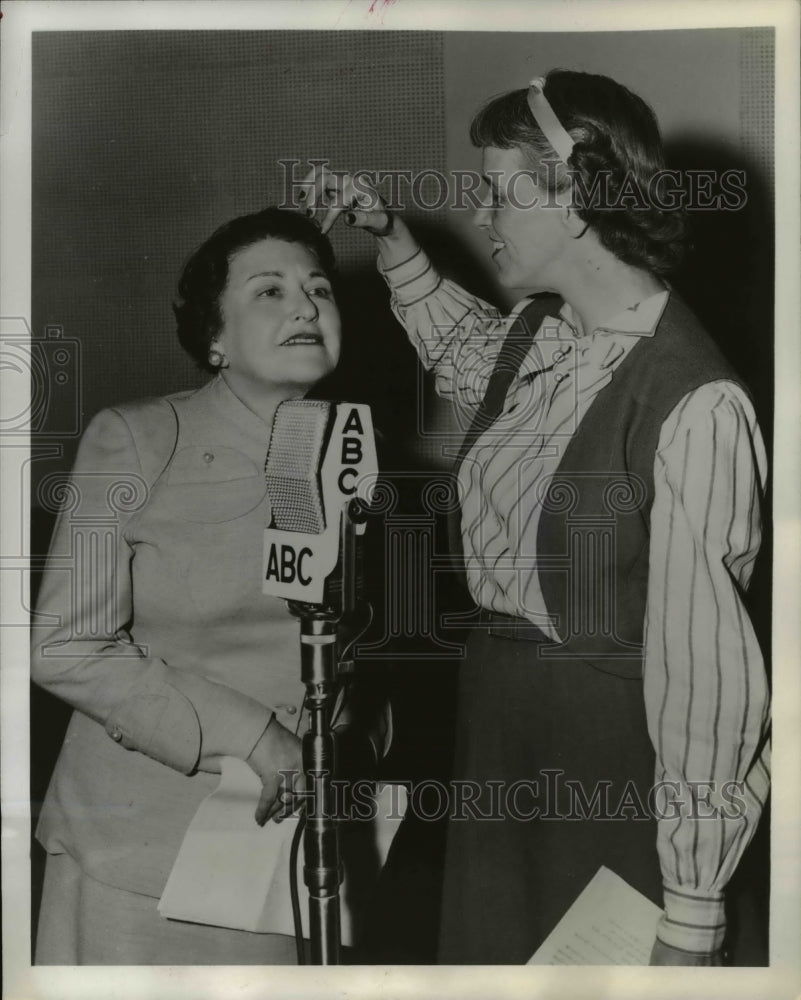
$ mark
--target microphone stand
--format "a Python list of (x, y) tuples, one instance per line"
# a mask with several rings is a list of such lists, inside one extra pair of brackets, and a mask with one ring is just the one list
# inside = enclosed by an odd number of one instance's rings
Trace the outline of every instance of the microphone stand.
[(353, 671), (353, 660), (340, 662), (338, 641), (340, 623), (355, 611), (357, 602), (356, 565), (357, 536), (364, 533), (366, 514), (359, 500), (351, 500), (341, 512), (341, 597), (338, 605), (287, 601), (288, 609), (300, 622), (301, 678), (306, 687), (306, 705), (310, 713), (310, 727), (302, 739), (302, 756), (306, 785), (305, 798), (308, 803), (304, 836), (304, 882), (308, 888), (311, 961), (313, 965), (339, 965), (341, 939), (339, 893), (343, 872), (339, 854), (337, 819), (333, 809), (333, 780), (336, 769), (334, 732), (331, 723), (333, 706), (337, 695), (338, 674)]
[(303, 735), (302, 754), (306, 785), (307, 814), (304, 835), (304, 880), (309, 892), (311, 962), (315, 965), (339, 964), (340, 932), (339, 888), (342, 878), (336, 822), (332, 809), (332, 781), (335, 768), (335, 749), (331, 715), (336, 693), (336, 651), (338, 616), (330, 607), (291, 601), (288, 608), (300, 620), (301, 678), (306, 687), (306, 704), (310, 712), (310, 729)]

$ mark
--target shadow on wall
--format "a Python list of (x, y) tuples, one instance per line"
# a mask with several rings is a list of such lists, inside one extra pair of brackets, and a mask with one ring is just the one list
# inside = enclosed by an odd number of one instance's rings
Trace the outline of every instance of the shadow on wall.
[(682, 269), (675, 279), (675, 285), (700, 318), (726, 357), (745, 381), (752, 393), (763, 433), (769, 439), (772, 429), (773, 373), (774, 254), (773, 201), (769, 183), (759, 166), (746, 158), (733, 155), (731, 149), (679, 138), (668, 144), (667, 155), (669, 166), (685, 173), (694, 170), (709, 172), (742, 171), (745, 177), (745, 203), (734, 210), (698, 210), (690, 212), (692, 248)]
[[(669, 167), (683, 171), (743, 171), (745, 178), (746, 202), (735, 210), (690, 212), (692, 247), (674, 284), (702, 321), (719, 348), (749, 388), (772, 465), (774, 382), (774, 267), (775, 255), (773, 194), (763, 168), (744, 156), (738, 157), (729, 149), (678, 137), (666, 150)], [(763, 507), (763, 539), (748, 592), (743, 596), (769, 666), (771, 657), (772, 573), (771, 477)]]

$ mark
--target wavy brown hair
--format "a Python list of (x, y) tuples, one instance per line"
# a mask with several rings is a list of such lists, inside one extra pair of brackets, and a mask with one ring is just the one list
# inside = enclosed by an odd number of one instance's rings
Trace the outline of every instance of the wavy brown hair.
[(648, 196), (649, 183), (665, 166), (662, 141), (655, 115), (646, 102), (623, 86), (605, 76), (555, 69), (546, 76), (544, 95), (575, 144), (566, 165), (562, 163), (534, 119), (527, 102), (527, 89), (515, 90), (490, 100), (474, 117), (470, 131), (471, 142), (478, 147), (519, 148), (539, 183), (551, 193), (561, 192), (571, 187), (578, 216), (592, 228), (602, 245), (622, 261), (663, 277), (680, 265), (685, 249), (687, 222), (683, 208), (660, 209)]

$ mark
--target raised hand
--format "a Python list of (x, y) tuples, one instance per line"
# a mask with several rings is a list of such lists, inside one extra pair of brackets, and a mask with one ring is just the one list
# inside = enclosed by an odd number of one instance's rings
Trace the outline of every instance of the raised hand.
[(346, 224), (363, 229), (377, 237), (387, 237), (392, 232), (394, 219), (380, 196), (372, 186), (364, 173), (351, 174), (345, 171), (330, 170), (326, 167), (315, 166), (303, 180), (299, 197), (306, 207), (306, 213), (319, 223), (324, 234), (330, 230), (338, 218), (343, 214)]

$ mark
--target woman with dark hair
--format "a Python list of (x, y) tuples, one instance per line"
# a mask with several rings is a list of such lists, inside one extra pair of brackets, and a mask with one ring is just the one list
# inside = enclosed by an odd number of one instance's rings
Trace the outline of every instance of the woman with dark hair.
[(544, 78), (490, 101), (472, 122), (471, 141), (481, 148), (490, 201), (476, 211), (475, 224), (487, 233), (501, 284), (533, 292), (507, 317), (438, 274), (404, 225), (359, 178), (317, 172), (305, 189), (325, 232), (339, 215), (376, 236), (394, 310), (443, 395), (452, 399), (470, 425), (458, 459), (462, 544), (468, 586), (477, 606), (460, 674), (455, 761), (455, 790), (448, 836), (439, 957), (446, 963), (526, 963), (602, 864), (662, 907), (651, 964), (719, 965), (725, 936), (724, 889), (755, 830), (768, 792), (768, 690), (763, 660), (742, 602), (760, 543), (760, 502), (766, 475), (766, 453), (747, 391), (689, 309), (664, 281), (681, 259), (685, 215), (659, 201), (664, 155), (655, 116), (641, 99), (608, 77), (554, 70)]
[(298, 653), (298, 625), (281, 600), (261, 594), (262, 533), (270, 518), (264, 468), (274, 414), (281, 401), (302, 397), (336, 367), (340, 352), (340, 316), (334, 296), (334, 258), (328, 241), (310, 221), (290, 211), (268, 209), (222, 225), (192, 256), (183, 270), (175, 312), (180, 341), (199, 366), (216, 376), (200, 389), (118, 406), (98, 412), (85, 431), (57, 525), (39, 598), (32, 656), (32, 679), (75, 708), (42, 810), (37, 836), (48, 853), (36, 955), (39, 964), (280, 964), (296, 962), (294, 939), (164, 920), (156, 907), (190, 820), (218, 780), (222, 757), (245, 760), (264, 785), (254, 819), (262, 824), (281, 807), (282, 773), (301, 775), (301, 734), (307, 724)]

